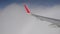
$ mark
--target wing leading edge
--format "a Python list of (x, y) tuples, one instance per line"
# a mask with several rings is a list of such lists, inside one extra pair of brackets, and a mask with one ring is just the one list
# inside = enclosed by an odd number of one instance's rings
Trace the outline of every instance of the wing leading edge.
[(43, 21), (51, 22), (52, 23), (58, 25), (60, 25), (60, 20), (58, 19), (51, 18), (38, 15), (34, 14), (31, 15), (34, 16), (39, 19)]

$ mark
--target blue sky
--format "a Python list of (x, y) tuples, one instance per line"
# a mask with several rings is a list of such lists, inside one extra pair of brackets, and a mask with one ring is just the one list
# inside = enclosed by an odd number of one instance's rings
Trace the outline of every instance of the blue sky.
[(16, 3), (20, 4), (25, 2), (26, 3), (30, 2), (31, 5), (35, 5), (39, 6), (37, 5), (49, 6), (60, 5), (60, 0), (0, 0), (0, 8), (3, 8), (10, 4), (15, 3)]

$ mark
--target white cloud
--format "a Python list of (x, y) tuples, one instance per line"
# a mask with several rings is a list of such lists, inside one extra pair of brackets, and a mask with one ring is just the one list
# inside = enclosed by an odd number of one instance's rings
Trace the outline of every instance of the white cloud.
[[(48, 27), (49, 23), (47, 22), (43, 22), (30, 15), (26, 14), (26, 13), (23, 6), (15, 4), (12, 4), (8, 6), (2, 11), (0, 18), (1, 22), (0, 20), (1, 28), (0, 32), (1, 31), (0, 33), (3, 34), (59, 34), (59, 29), (57, 28), (50, 28)], [(59, 11), (60, 7), (59, 9), (60, 6), (55, 6), (51, 8), (45, 8), (47, 9), (39, 8), (41, 7), (34, 9), (36, 8), (32, 9), (33, 14), (34, 13), (39, 14), (45, 16), (51, 17), (51, 16), (55, 18), (56, 16), (57, 18), (59, 14), (58, 14), (60, 10)], [(33, 11), (34, 11), (34, 12), (33, 13)], [(38, 11), (39, 11), (39, 12), (38, 13)]]
[(44, 16), (53, 18), (60, 19), (60, 14), (59, 16), (60, 12), (60, 5), (56, 5), (52, 7), (47, 7), (39, 6), (37, 7), (36, 5), (36, 8), (30, 10), (33, 12), (33, 13)]

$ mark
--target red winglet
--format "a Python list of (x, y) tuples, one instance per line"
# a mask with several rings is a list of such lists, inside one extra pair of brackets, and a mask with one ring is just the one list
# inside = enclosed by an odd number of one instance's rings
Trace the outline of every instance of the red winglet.
[(27, 5), (25, 3), (24, 5), (26, 12), (30, 14), (30, 11)]

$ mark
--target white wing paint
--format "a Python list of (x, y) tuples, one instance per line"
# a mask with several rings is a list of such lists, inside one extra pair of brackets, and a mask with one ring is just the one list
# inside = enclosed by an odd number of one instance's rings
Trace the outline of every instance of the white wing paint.
[(45, 21), (50, 22), (58, 26), (59, 28), (60, 26), (60, 20), (58, 19), (51, 18), (38, 15), (34, 14), (30, 14), (33, 16), (34, 16), (39, 19), (43, 21)]

